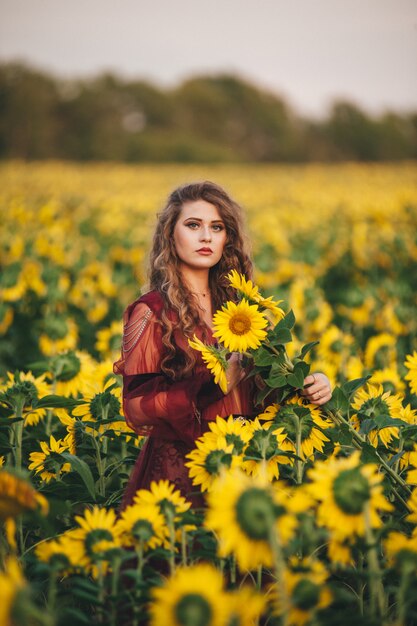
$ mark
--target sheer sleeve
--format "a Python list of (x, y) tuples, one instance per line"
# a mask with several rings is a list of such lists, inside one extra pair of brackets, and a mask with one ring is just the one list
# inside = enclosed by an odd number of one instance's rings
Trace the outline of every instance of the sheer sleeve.
[(125, 315), (121, 359), (114, 364), (114, 371), (123, 375), (123, 407), (127, 425), (140, 434), (154, 434), (171, 439), (179, 439), (193, 443), (201, 433), (200, 413), (206, 406), (222, 397), (223, 393), (214, 382), (210, 373), (205, 369), (189, 378), (175, 382), (161, 371), (161, 360), (163, 351), (162, 330), (155, 313), (144, 303), (139, 302), (130, 313)]

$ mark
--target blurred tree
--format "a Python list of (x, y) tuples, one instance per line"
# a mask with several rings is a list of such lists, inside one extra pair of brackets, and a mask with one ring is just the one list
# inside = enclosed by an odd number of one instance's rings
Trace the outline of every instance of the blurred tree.
[(173, 90), (163, 91), (145, 81), (127, 81), (108, 73), (89, 80), (58, 80), (17, 63), (0, 65), (0, 158), (98, 160), (182, 162), (282, 162), (344, 160), (388, 160), (417, 158), (417, 114), (402, 115), (389, 111), (377, 119), (371, 118), (356, 105), (345, 101), (335, 102), (326, 121), (314, 121), (297, 117), (283, 99), (233, 75), (224, 74), (194, 77)]
[(378, 156), (378, 128), (374, 121), (368, 118), (364, 112), (352, 103), (342, 101), (334, 103), (331, 111), (330, 118), (323, 126), (324, 132), (332, 146), (331, 155), (337, 159), (348, 159), (364, 161), (369, 161), (376, 160)]
[(2, 158), (42, 159), (56, 156), (57, 110), (58, 95), (56, 83), (44, 74), (31, 70), (20, 64), (0, 65), (0, 154)]

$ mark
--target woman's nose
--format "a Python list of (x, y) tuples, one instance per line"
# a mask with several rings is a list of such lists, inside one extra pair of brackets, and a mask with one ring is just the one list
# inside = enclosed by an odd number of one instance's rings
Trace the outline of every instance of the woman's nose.
[(206, 241), (211, 241), (211, 232), (209, 227), (207, 226), (203, 226), (201, 232), (201, 240)]

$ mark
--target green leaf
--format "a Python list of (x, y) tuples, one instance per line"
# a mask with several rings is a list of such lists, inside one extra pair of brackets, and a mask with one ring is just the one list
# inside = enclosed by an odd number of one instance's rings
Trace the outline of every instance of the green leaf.
[(379, 457), (376, 450), (371, 444), (367, 443), (363, 443), (362, 448), (361, 459), (363, 463), (379, 463), (380, 461)]
[(292, 341), (292, 335), (289, 329), (285, 328), (283, 328), (276, 330), (275, 328), (272, 334), (271, 339), (273, 343), (283, 344), (288, 343)]
[(254, 362), (256, 366), (268, 366), (272, 364), (276, 358), (276, 356), (272, 354), (264, 347), (260, 347), (257, 351), (253, 353)]
[(271, 372), (271, 374), (265, 381), (269, 387), (274, 388), (279, 388), (283, 387), (287, 384), (287, 380), (285, 376), (282, 374), (278, 372)]
[[(299, 388), (303, 388), (304, 384), (304, 373), (302, 368), (300, 367), (295, 367), (293, 372), (287, 376), (287, 381), (292, 387)], [(301, 364), (296, 364), (299, 365)]]
[(33, 408), (73, 408), (81, 404), (85, 404), (85, 400), (79, 400), (63, 396), (53, 395), (48, 395), (41, 398), (33, 403)]
[(398, 418), (393, 418), (388, 415), (378, 415), (374, 420), (379, 430), (389, 427), (400, 427), (409, 426), (408, 423)]
[(95, 484), (93, 476), (89, 467), (86, 462), (78, 457), (67, 452), (63, 452), (59, 455), (71, 464), (72, 469), (78, 473), (83, 481), (89, 493), (94, 500), (96, 499), (95, 488)]
[(317, 345), (321, 342), (317, 341), (314, 341), (304, 345), (300, 353), (296, 358), (303, 359), (304, 359), (307, 354)]
[(295, 318), (294, 314), (292, 310), (290, 310), (280, 321), (275, 327), (276, 328), (284, 328), (291, 329), (294, 327), (295, 323)]
[(362, 434), (368, 434), (373, 431), (377, 429), (377, 425), (375, 419), (371, 418), (365, 418), (361, 423), (359, 431)]
[(258, 391), (256, 398), (256, 405), (259, 405), (263, 403), (266, 398), (272, 391), (270, 387), (266, 386), (265, 387), (265, 388)]
[(368, 376), (349, 381), (343, 384), (342, 387), (343, 391), (350, 397), (353, 393), (367, 382), (371, 376), (372, 375), (366, 375)]
[(343, 414), (347, 412), (349, 408), (349, 399), (343, 389), (339, 387), (335, 387), (332, 392), (332, 397), (326, 404), (326, 408), (334, 412), (340, 411)]

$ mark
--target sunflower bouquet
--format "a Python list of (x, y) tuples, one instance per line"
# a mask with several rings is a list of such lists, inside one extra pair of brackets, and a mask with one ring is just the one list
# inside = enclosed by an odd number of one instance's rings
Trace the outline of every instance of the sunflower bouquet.
[(286, 314), (280, 306), (283, 300), (277, 301), (271, 296), (267, 298), (262, 296), (257, 286), (233, 269), (227, 277), (230, 285), (237, 292), (238, 302), (228, 301), (213, 316), (214, 337), (219, 341), (217, 345), (206, 345), (195, 337), (188, 342), (192, 348), (200, 351), (205, 362), (223, 391), (227, 392), (227, 373), (228, 357), (233, 351), (243, 355), (244, 363), (248, 371), (247, 377), (254, 377), (258, 388), (256, 399), (257, 404), (261, 404), (268, 400), (280, 403), (294, 395), (296, 391), (303, 388), (305, 377), (309, 374), (310, 365), (304, 361), (307, 354), (318, 342), (312, 342), (303, 346), (299, 354), (290, 359), (285, 346), (292, 341), (291, 330), (296, 322), (292, 310)]

